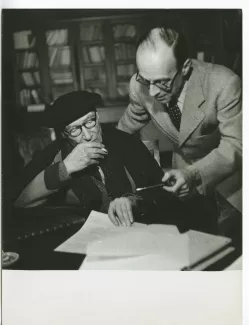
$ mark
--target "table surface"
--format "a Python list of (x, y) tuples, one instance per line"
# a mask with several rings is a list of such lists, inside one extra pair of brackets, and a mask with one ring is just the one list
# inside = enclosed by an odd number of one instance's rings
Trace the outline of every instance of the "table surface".
[[(9, 269), (26, 270), (76, 270), (80, 269), (86, 257), (85, 255), (59, 252), (55, 252), (54, 249), (69, 238), (80, 229), (81, 225), (74, 225), (76, 226), (59, 230), (54, 233), (50, 233), (16, 242), (6, 248), (5, 251), (10, 251), (17, 252), (20, 257), (19, 261), (15, 264), (7, 268)], [(220, 256), (218, 259), (213, 257), (200, 269), (213, 271), (218, 270), (223, 270), (230, 266), (241, 254), (235, 249), (231, 251), (227, 250), (222, 251)], [(238, 268), (240, 264), (236, 263), (236, 267)]]

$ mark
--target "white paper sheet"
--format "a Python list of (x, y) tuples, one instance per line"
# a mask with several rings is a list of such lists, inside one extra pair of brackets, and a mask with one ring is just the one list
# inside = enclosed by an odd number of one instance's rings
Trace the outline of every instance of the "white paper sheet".
[(149, 255), (141, 256), (137, 256), (117, 258), (111, 258), (91, 256), (87, 256), (84, 260), (82, 264), (79, 269), (82, 270), (133, 270), (131, 271), (138, 270), (142, 270), (151, 271), (158, 270), (156, 271), (163, 270), (171, 270), (169, 271), (179, 270), (186, 266), (185, 261), (179, 260), (176, 258), (171, 258), (168, 256), (161, 254), (151, 254)]
[(181, 235), (176, 226), (168, 225), (147, 225), (138, 223), (134, 223), (132, 227), (117, 227), (113, 225), (109, 219), (107, 214), (92, 211), (86, 222), (78, 232), (54, 250), (62, 252), (77, 253), (87, 255), (80, 269), (110, 269), (117, 270), (121, 269), (128, 270), (162, 270), (178, 270), (186, 266), (189, 266), (204, 258), (230, 243), (230, 239), (224, 237), (211, 235), (195, 231), (190, 231)]
[[(56, 251), (84, 254), (98, 256), (133, 256), (151, 253), (149, 254), (157, 253), (162, 250), (162, 246), (172, 246), (175, 242), (179, 234), (177, 227), (169, 225), (152, 225), (148, 226), (145, 224), (135, 223), (130, 227), (117, 227), (113, 225), (109, 219), (107, 214), (92, 211), (86, 222), (78, 232), (58, 247), (57, 246)], [(186, 241), (182, 246), (186, 245)]]

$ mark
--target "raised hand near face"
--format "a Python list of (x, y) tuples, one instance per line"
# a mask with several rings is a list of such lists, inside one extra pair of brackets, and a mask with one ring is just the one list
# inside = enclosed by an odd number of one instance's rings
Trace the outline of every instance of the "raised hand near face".
[(69, 175), (73, 173), (84, 169), (89, 166), (94, 164), (98, 164), (100, 159), (103, 159), (107, 154), (107, 152), (104, 145), (98, 142), (90, 142), (86, 143), (81, 143), (76, 146), (68, 156), (64, 159), (64, 163), (66, 167), (67, 171)]

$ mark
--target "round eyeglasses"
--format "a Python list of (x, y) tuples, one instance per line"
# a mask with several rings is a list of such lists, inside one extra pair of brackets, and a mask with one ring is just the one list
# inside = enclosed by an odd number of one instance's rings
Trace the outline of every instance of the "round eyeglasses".
[(72, 137), (77, 137), (81, 134), (84, 126), (87, 129), (91, 129), (96, 126), (97, 121), (96, 114), (95, 116), (85, 122), (81, 125), (77, 126), (75, 126), (70, 129), (65, 130), (65, 131), (63, 132)]
[(141, 84), (147, 86), (148, 88), (149, 89), (151, 85), (155, 85), (157, 87), (161, 90), (168, 92), (169, 92), (172, 90), (174, 82), (175, 82), (176, 78), (181, 70), (182, 69), (178, 69), (176, 73), (172, 79), (167, 81), (164, 80), (150, 81), (144, 78), (137, 72), (136, 77), (136, 81), (137, 81)]

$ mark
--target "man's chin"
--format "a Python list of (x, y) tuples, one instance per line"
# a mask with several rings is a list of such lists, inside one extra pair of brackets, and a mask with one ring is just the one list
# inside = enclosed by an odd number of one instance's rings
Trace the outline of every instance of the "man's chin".
[(168, 101), (164, 98), (160, 99), (158, 99), (156, 100), (162, 104), (167, 104)]
[(162, 96), (164, 97), (159, 97), (155, 99), (162, 104), (167, 104), (171, 101), (171, 97), (169, 96)]

